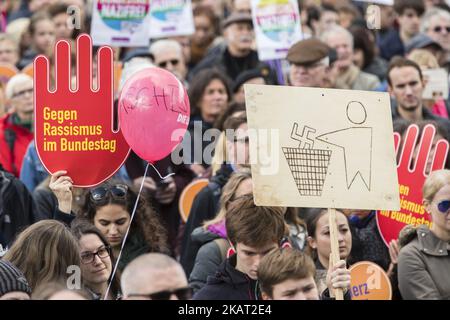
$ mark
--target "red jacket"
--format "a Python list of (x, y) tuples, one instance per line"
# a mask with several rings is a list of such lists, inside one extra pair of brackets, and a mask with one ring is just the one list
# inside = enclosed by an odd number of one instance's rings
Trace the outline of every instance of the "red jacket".
[[(0, 118), (0, 163), (6, 171), (13, 173), (17, 177), (19, 177), (23, 159), (29, 144), (33, 139), (33, 135), (27, 128), (13, 124), (10, 113)], [(8, 140), (15, 145), (13, 147), (14, 152), (12, 153)], [(6, 131), (6, 137), (4, 136)]]

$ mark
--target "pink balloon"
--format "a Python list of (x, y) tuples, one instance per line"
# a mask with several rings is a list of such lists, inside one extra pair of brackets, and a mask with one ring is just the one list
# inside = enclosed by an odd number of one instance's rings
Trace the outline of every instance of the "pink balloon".
[(120, 94), (119, 101), (119, 113), (120, 127), (124, 137), (131, 148), (139, 157), (152, 163), (164, 158), (171, 153), (182, 140), (189, 123), (190, 107), (187, 93), (181, 82), (171, 73), (163, 69), (155, 67), (149, 67), (134, 74), (126, 82)]

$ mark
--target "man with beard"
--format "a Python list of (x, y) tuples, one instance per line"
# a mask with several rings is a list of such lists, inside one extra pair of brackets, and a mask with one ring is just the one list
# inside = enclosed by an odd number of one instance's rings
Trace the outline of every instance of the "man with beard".
[[(211, 49), (209, 54), (193, 69), (190, 78), (194, 77), (200, 70), (215, 67), (224, 72), (228, 77), (234, 81), (241, 72), (260, 67), (264, 64), (259, 61), (257, 52), (251, 48), (255, 38), (251, 15), (244, 13), (233, 13), (223, 22), (223, 32), (225, 40), (225, 44), (216, 47)], [(276, 84), (275, 76), (272, 71), (267, 77), (269, 84)]]
[(393, 58), (387, 72), (388, 90), (392, 98), (394, 98), (397, 106), (392, 108), (392, 114), (393, 120), (400, 118), (414, 122), (421, 120), (433, 120), (443, 125), (448, 130), (450, 130), (450, 121), (432, 114), (423, 104), (422, 95), (424, 88), (423, 76), (420, 67), (414, 62), (403, 57)]
[(6, 98), (10, 106), (11, 112), (0, 118), (0, 164), (7, 171), (19, 177), (23, 159), (29, 143), (33, 140), (32, 127), (32, 122), (34, 109), (33, 98), (33, 80), (30, 76), (23, 74), (18, 74), (11, 78), (7, 84), (5, 92)]

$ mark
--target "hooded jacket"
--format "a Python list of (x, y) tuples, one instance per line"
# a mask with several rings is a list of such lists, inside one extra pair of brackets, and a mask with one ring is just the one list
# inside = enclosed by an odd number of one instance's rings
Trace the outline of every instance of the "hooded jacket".
[(399, 286), (402, 297), (406, 300), (427, 299), (450, 300), (450, 257), (449, 252), (450, 248), (450, 244), (436, 237), (433, 232), (425, 226), (419, 226), (409, 241), (400, 251), (398, 259), (398, 276)]
[(192, 241), (191, 235), (195, 228), (199, 227), (203, 222), (214, 218), (219, 210), (219, 202), (223, 187), (227, 182), (233, 171), (232, 167), (224, 164), (211, 179), (210, 183), (198, 193), (194, 200), (185, 228), (182, 244), (181, 257), (180, 261), (187, 275), (190, 275), (195, 261), (196, 255), (200, 247)]
[(258, 300), (260, 296), (260, 292), (258, 282), (250, 278), (245, 274), (239, 271), (235, 268), (236, 264), (236, 255), (233, 255), (222, 263), (214, 276), (209, 276), (207, 280), (207, 284), (194, 295), (193, 300)]
[(216, 233), (206, 230), (202, 227), (197, 227), (192, 234), (192, 241), (197, 245), (199, 249), (195, 256), (196, 256), (194, 265), (191, 273), (189, 277), (189, 285), (195, 292), (202, 288), (206, 283), (208, 276), (214, 275), (215, 272), (224, 259), (221, 248), (219, 246), (218, 239), (223, 239), (226, 250), (229, 246), (226, 240)]

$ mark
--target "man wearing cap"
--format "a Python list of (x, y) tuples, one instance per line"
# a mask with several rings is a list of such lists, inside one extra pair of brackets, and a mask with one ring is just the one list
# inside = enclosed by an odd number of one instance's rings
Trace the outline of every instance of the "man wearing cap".
[(326, 83), (327, 71), (330, 64), (330, 59), (329, 55), (331, 52), (329, 47), (322, 41), (316, 38), (310, 38), (296, 43), (288, 50), (287, 59), (290, 63), (289, 78), (290, 84), (293, 86), (310, 87), (327, 87)]
[(23, 273), (16, 267), (8, 261), (0, 260), (0, 300), (30, 300), (31, 289)]
[[(211, 49), (209, 54), (195, 67), (190, 76), (191, 78), (202, 69), (216, 67), (225, 73), (228, 77), (234, 81), (241, 72), (259, 67), (263, 64), (259, 61), (257, 52), (251, 48), (255, 38), (251, 15), (244, 13), (233, 13), (223, 22), (223, 33), (225, 40), (225, 44)], [(269, 83), (276, 84), (275, 77), (271, 71)]]
[(406, 54), (410, 54), (413, 50), (418, 49), (423, 49), (428, 51), (435, 56), (438, 61), (441, 59), (444, 53), (443, 49), (441, 45), (426, 34), (422, 33), (419, 33), (419, 34), (415, 36), (406, 44), (405, 48)]

